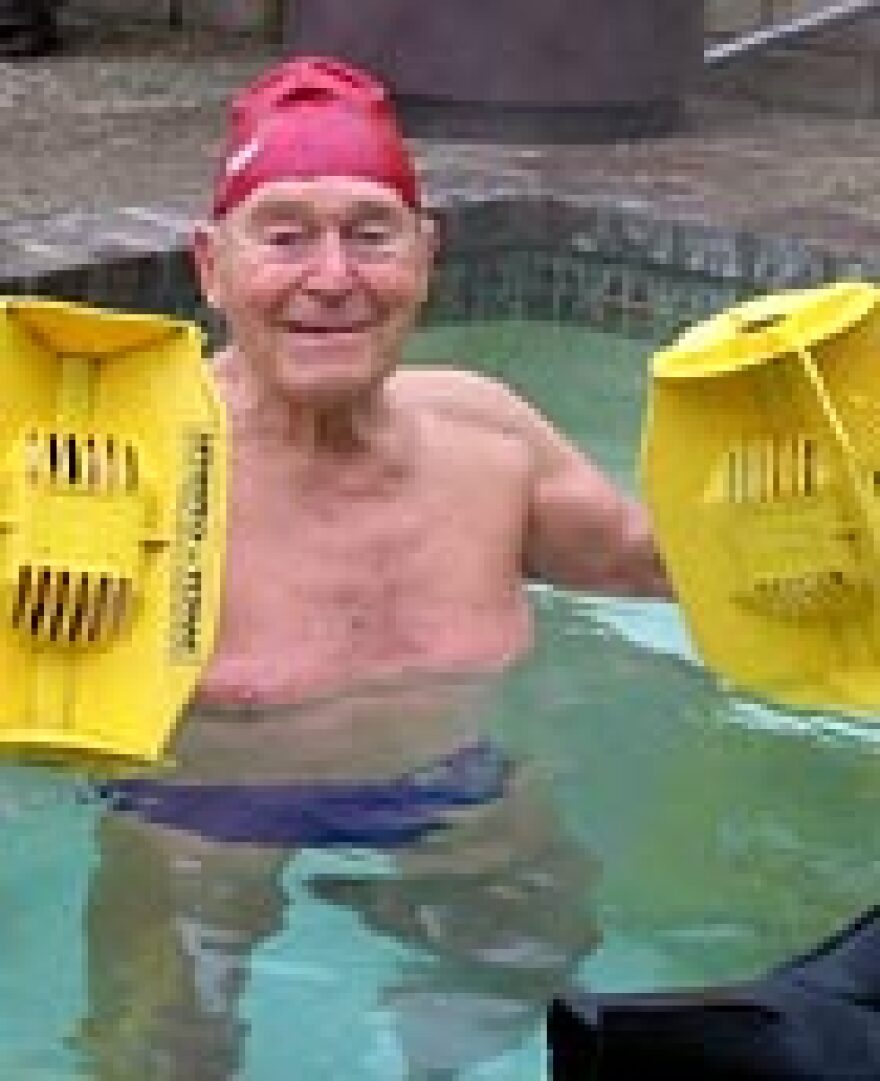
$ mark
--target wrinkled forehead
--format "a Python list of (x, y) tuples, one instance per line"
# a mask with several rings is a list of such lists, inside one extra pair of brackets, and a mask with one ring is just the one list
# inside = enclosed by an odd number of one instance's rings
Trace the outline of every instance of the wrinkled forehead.
[(267, 182), (258, 186), (230, 211), (227, 217), (230, 224), (234, 226), (268, 219), (305, 216), (317, 219), (344, 219), (356, 216), (381, 216), (408, 221), (419, 216), (393, 187), (370, 179), (333, 176)]

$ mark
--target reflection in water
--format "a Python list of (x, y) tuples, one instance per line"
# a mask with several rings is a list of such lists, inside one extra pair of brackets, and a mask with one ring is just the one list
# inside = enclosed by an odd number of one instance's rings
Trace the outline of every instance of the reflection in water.
[[(713, 984), (752, 976), (812, 946), (880, 898), (880, 750), (875, 735), (840, 718), (797, 715), (729, 694), (681, 648), (681, 622), (675, 606), (660, 604), (630, 620), (621, 617), (620, 605), (546, 591), (535, 596), (542, 615), (534, 673), (510, 687), (508, 738), (554, 777), (555, 801), (566, 824), (601, 860), (602, 949), (581, 968), (582, 982), (603, 989), (650, 989), (669, 984)], [(543, 717), (540, 734), (528, 726), (510, 731), (528, 713)]]
[(86, 1057), (95, 1081), (161, 1081), (225, 1079), (234, 1077), (240, 1063), (244, 1027), (235, 1010), (247, 977), (247, 956), (256, 941), (281, 929), (285, 903), (280, 884), (282, 862), (278, 855), (198, 843), (187, 839), (161, 839), (156, 828), (142, 828), (111, 815), (101, 822), (97, 838), (100, 862), (93, 876), (86, 917), (88, 948), (88, 1012), (76, 1041)]
[[(538, 1029), (546, 997), (569, 980), (602, 990), (722, 982), (750, 975), (810, 946), (880, 897), (880, 756), (876, 739), (825, 718), (796, 718), (727, 695), (686, 655), (670, 646), (680, 632), (673, 607), (658, 605), (632, 626), (608, 603), (537, 589), (538, 647), (529, 662), (496, 684), (447, 680), (380, 689), (273, 718), (197, 716), (183, 731), (169, 784), (221, 786), (241, 782), (340, 795), (328, 819), (313, 808), (309, 846), (223, 843), (104, 806), (95, 833), (98, 849), (87, 901), (88, 1005), (79, 1004), (83, 1072), (52, 1076), (160, 1081), (177, 1078), (275, 1080), (295, 1057), (302, 1076), (359, 1078), (532, 1078), (535, 1070), (494, 1066)], [(22, 838), (39, 816), (37, 783), (20, 770), (17, 788), (3, 782), (5, 836)], [(353, 850), (342, 825), (370, 826), (351, 793), (379, 811), (384, 844)], [(55, 865), (69, 839), (72, 807), (58, 806), (54, 845), (39, 834), (42, 863)], [(21, 937), (22, 907), (6, 887), (7, 935)], [(17, 892), (40, 903), (36, 865), (34, 878)], [(47, 1027), (43, 974), (39, 995), (42, 1032)], [(72, 935), (64, 977), (77, 969)], [(62, 803), (62, 784), (42, 795)], [(20, 990), (3, 1007), (23, 1008)]]
[[(440, 680), (419, 687), (384, 688), (282, 717), (196, 718), (183, 732), (171, 784), (227, 786), (240, 770), (244, 782), (368, 796), (383, 828), (405, 826), (395, 842), (358, 849), (337, 846), (346, 811), (361, 828), (356, 802), (333, 801), (326, 844), (263, 846), (213, 841), (102, 806), (88, 902), (88, 1006), (66, 991), (67, 1013), (80, 1012), (79, 1043), (87, 1068), (51, 1076), (130, 1079), (221, 1078), (274, 1081), (295, 1057), (300, 1075), (376, 1081), (424, 1077), (532, 1079), (511, 1051), (537, 1031), (545, 997), (570, 980), (601, 991), (722, 982), (748, 976), (814, 944), (880, 897), (880, 746), (862, 730), (823, 718), (785, 715), (725, 694), (687, 655), (671, 647), (680, 632), (673, 607), (660, 605), (631, 625), (608, 603), (537, 589), (539, 628), (535, 656), (497, 684)], [(65, 961), (59, 989), (78, 971), (76, 928), (61, 949), (49, 919), (42, 939), (22, 926), (29, 908), (60, 918), (42, 894), (71, 898), (70, 881), (48, 876), (71, 844), (73, 824), (79, 814), (78, 878), (88, 870), (87, 805), (63, 806), (67, 790), (21, 770), (2, 781), (3, 831), (14, 874), (31, 875), (24, 883), (3, 882), (5, 957), (19, 958), (17, 985), (0, 992), (5, 1018), (26, 1017), (29, 997), (43, 1034), (64, 1027), (47, 1016), (42, 943)], [(15, 1041), (0, 1035), (0, 1059), (16, 1077)]]
[[(589, 907), (596, 865), (566, 836), (523, 765), (506, 754), (486, 728), (495, 690), (486, 682), (442, 680), (383, 688), (264, 719), (197, 714), (179, 744), (179, 772), (165, 779), (117, 784), (97, 834), (100, 859), (88, 902), (89, 1010), (77, 1041), (99, 1081), (151, 1079), (210, 1081), (231, 1078), (242, 1067), (246, 1030), (239, 1006), (255, 947), (297, 919), (296, 900), (286, 895), (283, 874), (300, 849), (357, 844), (393, 854), (389, 874), (370, 877), (330, 869), (307, 884), (313, 899), (354, 913), (362, 926), (407, 948), (377, 995), (377, 1003), (389, 1012), (408, 1077), (441, 1078), (511, 1049), (540, 1024), (547, 1003), (597, 942)], [(229, 772), (244, 728), (259, 749), (245, 759), (246, 785), (235, 785)], [(346, 750), (347, 782), (327, 749)], [(292, 1027), (297, 1023), (296, 987), (288, 1000)]]

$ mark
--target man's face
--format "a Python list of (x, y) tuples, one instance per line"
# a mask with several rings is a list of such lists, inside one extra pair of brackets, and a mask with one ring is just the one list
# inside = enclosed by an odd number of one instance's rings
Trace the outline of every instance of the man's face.
[(214, 227), (201, 230), (196, 234), (196, 254), (205, 295), (224, 312), (234, 342), (267, 386), (292, 401), (317, 404), (344, 401), (377, 384), (397, 364), (405, 337), (426, 295), (433, 250), (432, 224), (410, 208), (394, 190), (372, 181), (332, 177), (303, 181), (280, 181), (261, 186)]

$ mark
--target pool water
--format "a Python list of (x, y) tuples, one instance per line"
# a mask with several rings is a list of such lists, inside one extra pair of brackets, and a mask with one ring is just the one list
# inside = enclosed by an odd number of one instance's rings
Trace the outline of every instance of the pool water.
[[(462, 746), (500, 748), (493, 756), (466, 755), (467, 805), (455, 810), (450, 828), (392, 847), (312, 845), (292, 852), (190, 841), (164, 849), (143, 829), (98, 803), (83, 779), (45, 769), (5, 767), (0, 774), (0, 1077), (145, 1081), (303, 1078), (307, 1081), (534, 1081), (545, 1073), (542, 1013), (551, 993), (566, 984), (608, 990), (697, 985), (748, 977), (810, 945), (880, 897), (880, 729), (829, 716), (787, 713), (727, 692), (698, 664), (675, 605), (597, 598), (535, 585), (536, 647), (528, 661), (494, 685), (405, 688), (396, 707), (408, 721), (394, 728), (401, 770), (429, 785), (450, 783), (449, 766), (422, 751), (435, 737), (434, 695), (444, 700), (443, 720)], [(475, 364), (520, 389), (633, 491), (647, 356), (653, 344), (573, 327), (511, 321), (435, 328), (420, 333), (411, 359)], [(515, 765), (504, 799), (479, 801), (508, 763)]]

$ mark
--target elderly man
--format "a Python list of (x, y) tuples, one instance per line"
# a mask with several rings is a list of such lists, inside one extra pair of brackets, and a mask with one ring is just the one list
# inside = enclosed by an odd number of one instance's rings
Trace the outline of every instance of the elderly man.
[(421, 208), (415, 173), (381, 88), (365, 75), (329, 61), (298, 60), (281, 67), (241, 96), (233, 108), (232, 137), (215, 196), (213, 219), (196, 232), (195, 247), (204, 294), (226, 317), (231, 343), (217, 363), (230, 414), (233, 455), (227, 594), (217, 653), (200, 689), (202, 702), (292, 702), (398, 673), (499, 667), (519, 655), (529, 642), (529, 618), (520, 583), (533, 574), (568, 586), (632, 594), (663, 594), (667, 591), (642, 510), (620, 494), (589, 460), (530, 406), (501, 384), (467, 371), (399, 369), (402, 348), (426, 295), (435, 245), (433, 223)]
[(433, 224), (421, 208), (415, 171), (381, 87), (366, 75), (331, 61), (299, 59), (279, 67), (238, 97), (211, 218), (195, 232), (195, 254), (205, 296), (226, 318), (230, 344), (216, 362), (230, 420), (232, 453), (228, 574), (217, 649), (175, 746), (176, 773), (106, 786), (116, 811), (101, 822), (101, 860), (90, 897), (90, 1013), (82, 1033), (97, 1077), (150, 1076), (160, 1058), (168, 1078), (226, 1079), (242, 1063), (243, 1027), (235, 1015), (251, 948), (291, 918), (280, 875), (298, 849), (358, 846), (393, 851), (394, 875), (375, 878), (326, 874), (309, 891), (329, 905), (354, 908), (366, 926), (415, 946), (435, 962), (379, 993), (393, 1008), (411, 1076), (444, 1076), (514, 1045), (598, 936), (589, 905), (596, 864), (564, 831), (528, 775), (486, 728), (489, 678), (528, 648), (531, 622), (521, 583), (528, 574), (595, 590), (662, 595), (668, 590), (642, 512), (540, 415), (501, 384), (466, 371), (398, 369), (403, 345), (427, 292), (435, 241)]

